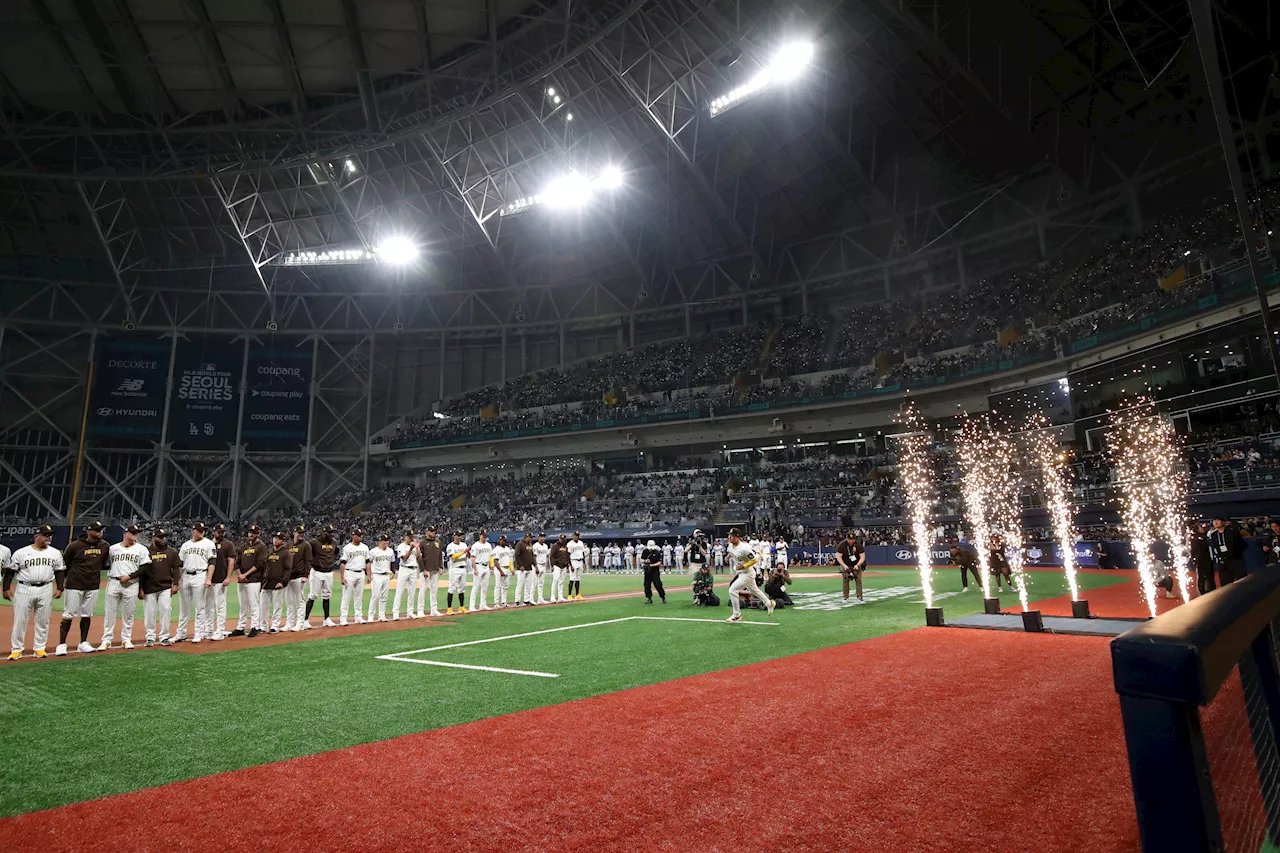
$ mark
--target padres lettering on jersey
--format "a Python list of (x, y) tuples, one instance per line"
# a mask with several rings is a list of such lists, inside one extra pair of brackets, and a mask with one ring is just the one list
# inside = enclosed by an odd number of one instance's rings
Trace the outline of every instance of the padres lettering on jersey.
[(467, 567), (466, 559), (469, 552), (468, 546), (462, 543), (450, 543), (447, 547), (446, 551), (449, 567), (451, 571), (465, 571)]
[(46, 583), (54, 580), (54, 572), (65, 571), (65, 564), (62, 553), (50, 547), (38, 551), (33, 545), (22, 547), (10, 557), (11, 568), (17, 573), (17, 582)]
[(400, 564), (402, 568), (417, 568), (418, 564), (417, 560), (418, 554), (414, 549), (414, 545), (402, 543), (397, 547), (396, 552), (400, 560)]
[(216, 547), (212, 541), (207, 539), (197, 540), (189, 540), (182, 545), (179, 551), (182, 568), (185, 574), (192, 574), (205, 571), (216, 554)]
[(369, 555), (371, 566), (371, 571), (376, 574), (390, 574), (393, 562), (395, 558), (395, 552), (388, 548), (376, 547), (370, 550)]
[(541, 568), (546, 568), (550, 549), (545, 543), (539, 542), (535, 542), (532, 547), (536, 565)]
[(347, 569), (353, 571), (363, 571), (370, 558), (370, 549), (362, 543), (358, 545), (347, 543), (342, 549), (340, 561), (345, 564)]
[(109, 576), (118, 579), (125, 577), (136, 577), (139, 573), (142, 566), (150, 564), (151, 558), (149, 549), (137, 542), (127, 547), (122, 543), (117, 543), (110, 546), (110, 565)]
[(490, 543), (478, 541), (471, 546), (471, 554), (474, 564), (477, 569), (484, 569), (491, 568), (494, 562), (493, 551), (493, 547)]

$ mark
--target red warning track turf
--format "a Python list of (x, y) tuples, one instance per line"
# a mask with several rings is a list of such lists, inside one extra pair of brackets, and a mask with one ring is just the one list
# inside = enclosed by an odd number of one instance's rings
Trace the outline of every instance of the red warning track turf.
[[(967, 851), (1134, 851), (1137, 835), (1117, 704), (1111, 685), (1106, 639), (973, 631), (921, 630), (144, 791), (0, 821), (0, 849), (7, 851), (357, 850), (372, 853), (413, 850), (592, 851)], [(253, 792), (251, 807), (236, 806), (244, 792)]]
[[(1150, 613), (1142, 594), (1136, 570), (1114, 570), (1080, 569), (1082, 573), (1106, 574), (1110, 576), (1123, 575), (1127, 578), (1125, 582), (1081, 591), (1081, 597), (1089, 601), (1091, 612), (1094, 616), (1120, 618), (1148, 618)], [(1032, 602), (1032, 609), (1039, 609), (1043, 615), (1071, 616), (1071, 597), (1067, 595)], [(1166, 599), (1162, 589), (1158, 589), (1156, 600), (1158, 615), (1166, 612), (1181, 603), (1181, 599)], [(1062, 569), (1033, 570), (1061, 573)], [(1034, 575), (1028, 591), (1034, 593)], [(1014, 612), (1019, 609), (1005, 604), (1007, 610)], [(1012, 601), (1016, 605), (1016, 596)]]

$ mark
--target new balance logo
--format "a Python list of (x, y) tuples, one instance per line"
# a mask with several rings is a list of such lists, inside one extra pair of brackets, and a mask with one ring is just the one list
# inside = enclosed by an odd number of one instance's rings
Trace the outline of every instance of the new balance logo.
[(141, 379), (125, 379), (118, 384), (116, 391), (121, 392), (135, 393), (142, 390), (145, 384), (145, 380)]

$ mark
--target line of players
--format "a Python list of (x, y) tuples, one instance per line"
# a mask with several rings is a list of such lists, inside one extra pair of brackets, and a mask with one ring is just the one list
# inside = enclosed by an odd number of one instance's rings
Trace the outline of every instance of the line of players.
[[(640, 555), (644, 548), (643, 544), (638, 545), (628, 542), (624, 547), (612, 542), (603, 546), (597, 543), (591, 545), (589, 551), (589, 566), (592, 571), (611, 572), (641, 573)], [(662, 567), (664, 571), (683, 572), (692, 562), (690, 555), (695, 541), (701, 541), (701, 532), (695, 530), (689, 545), (678, 539), (673, 543), (667, 540), (659, 547), (662, 553)], [(756, 551), (763, 565), (787, 564), (787, 542), (781, 538), (772, 543), (765, 539), (759, 539), (753, 536), (747, 543)], [(722, 573), (728, 570), (727, 550), (728, 542), (718, 539), (705, 546), (712, 566), (715, 573)]]

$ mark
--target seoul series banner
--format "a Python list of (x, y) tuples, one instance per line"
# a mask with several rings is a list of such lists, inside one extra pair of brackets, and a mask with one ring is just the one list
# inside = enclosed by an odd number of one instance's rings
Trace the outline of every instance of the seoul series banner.
[(149, 440), (159, 440), (162, 432), (166, 382), (168, 373), (171, 345), (167, 340), (125, 339), (105, 340), (100, 349), (96, 362), (87, 428), (90, 435)]
[(201, 449), (224, 449), (236, 440), (239, 405), (238, 389), (243, 360), (243, 343), (224, 338), (204, 337), (180, 341), (176, 352), (173, 390), (171, 398), (169, 436), (174, 447)]
[(247, 377), (248, 389), (242, 435), (245, 442), (253, 448), (294, 448), (305, 443), (307, 438), (312, 370), (312, 352), (309, 346), (294, 348), (250, 347)]

